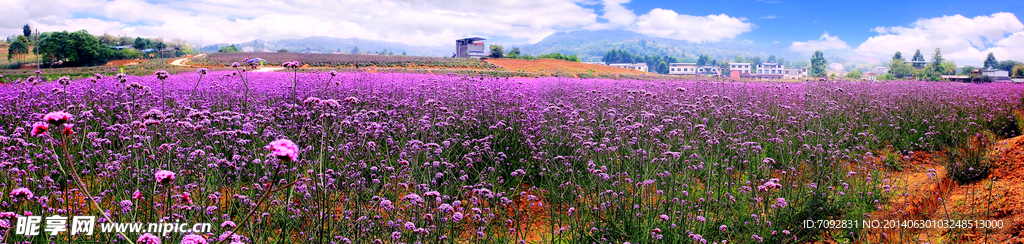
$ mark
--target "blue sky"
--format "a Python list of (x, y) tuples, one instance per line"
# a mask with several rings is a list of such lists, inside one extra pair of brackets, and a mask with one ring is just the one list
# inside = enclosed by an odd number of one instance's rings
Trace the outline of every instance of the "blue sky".
[(534, 43), (555, 32), (577, 30), (619, 29), (637, 32), (652, 36), (699, 42), (737, 42), (808, 54), (817, 50), (876, 60), (888, 59), (896, 51), (912, 54), (918, 48), (929, 58), (936, 47), (942, 48), (945, 57), (960, 64), (978, 65), (988, 52), (994, 52), (998, 59), (1024, 60), (1024, 26), (1019, 19), (1024, 13), (1024, 1), (812, 1), (766, 0), (668, 1), (640, 0), (529, 0), (507, 1), (455, 0), (197, 0), (185, 1), (109, 0), (0, 0), (0, 36), (17, 35), (25, 23), (44, 31), (87, 30), (91, 33), (176, 39), (194, 43), (237, 43), (258, 39), (268, 40), (322, 36), (384, 40), (415, 45), (449, 45), (455, 39), (470, 36), (486, 36), (492, 43), (511, 44)]
[(749, 22), (757, 26), (754, 30), (739, 35), (734, 39), (743, 40), (751, 40), (758, 44), (772, 44), (776, 41), (788, 46), (794, 41), (802, 41), (816, 39), (826, 31), (833, 36), (837, 36), (851, 45), (856, 45), (877, 34), (872, 30), (879, 26), (906, 26), (920, 19), (959, 15), (972, 17), (1002, 12), (1014, 13), (1018, 18), (1024, 17), (1024, 1), (953, 1), (947, 0), (925, 1), (839, 1), (829, 0), (815, 1), (769, 0), (673, 1), (642, 0), (629, 2), (626, 6), (639, 14), (655, 8), (671, 9), (681, 14), (700, 16), (723, 13), (731, 16), (747, 18)]

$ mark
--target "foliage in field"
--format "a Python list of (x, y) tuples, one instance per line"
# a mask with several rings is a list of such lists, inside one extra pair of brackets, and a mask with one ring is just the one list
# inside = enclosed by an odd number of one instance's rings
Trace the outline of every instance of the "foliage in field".
[[(5, 175), (0, 180), (0, 212), (45, 215), (101, 215), (86, 197), (92, 195), (113, 222), (210, 222), (220, 227), (210, 233), (196, 233), (213, 242), (231, 230), (253, 243), (310, 242), (448, 242), (647, 243), (711, 242), (748, 243), (787, 243), (811, 240), (819, 230), (800, 227), (804, 219), (859, 219), (882, 206), (897, 186), (872, 154), (889, 147), (896, 152), (939, 149), (962, 144), (981, 131), (996, 131), (1000, 137), (1019, 134), (1008, 117), (1020, 104), (1023, 87), (1006, 84), (973, 85), (923, 82), (726, 83), (547, 78), (520, 79), (380, 73), (179, 73), (160, 80), (154, 76), (103, 77), (94, 82), (81, 79), (65, 83), (20, 83), (0, 87), (0, 144), (5, 150), (0, 156)], [(115, 235), (76, 236), (77, 241), (113, 242)], [(64, 111), (72, 118), (61, 124), (42, 118), (48, 114)], [(6, 241), (48, 242), (48, 237), (8, 236)], [(174, 243), (185, 237), (176, 233), (164, 238)], [(21, 187), (35, 195), (9, 194)], [(48, 125), (50, 129), (40, 132), (35, 125)]]
[(297, 61), (315, 67), (336, 67), (340, 66), (353, 67), (430, 67), (491, 69), (495, 67), (478, 59), (463, 59), (428, 57), (388, 55), (329, 54), (274, 53), (212, 53), (202, 58), (196, 59), (189, 62), (205, 65), (220, 65), (227, 66), (234, 62), (241, 62), (248, 58), (262, 58), (267, 60), (266, 65), (278, 66), (284, 62)]

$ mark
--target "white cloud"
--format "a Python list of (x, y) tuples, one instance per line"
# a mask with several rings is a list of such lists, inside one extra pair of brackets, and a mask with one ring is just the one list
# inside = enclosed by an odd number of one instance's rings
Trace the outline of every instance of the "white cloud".
[(849, 48), (846, 42), (841, 40), (836, 36), (831, 36), (826, 32), (817, 40), (811, 40), (804, 42), (793, 42), (789, 48), (790, 50), (802, 53), (812, 53), (818, 50), (822, 51), (832, 49), (845, 49)]
[[(384, 40), (416, 45), (448, 45), (455, 39), (468, 36), (499, 37), (536, 42), (557, 31), (579, 29), (603, 29), (612, 28), (630, 30), (656, 36), (700, 42), (730, 39), (754, 27), (744, 19), (724, 15), (693, 16), (678, 14), (671, 10), (655, 9), (646, 14), (639, 16), (625, 6), (631, 0), (537, 0), (503, 1), (449, 0), (319, 0), (282, 1), (278, 0), (247, 1), (243, 4), (233, 0), (202, 0), (178, 2), (135, 0), (7, 0), (0, 9), (0, 35), (5, 36), (21, 33), (21, 26), (27, 23), (41, 31), (74, 31), (85, 29), (91, 33), (151, 37), (180, 38), (196, 42), (201, 36), (204, 43), (235, 43), (258, 39), (304, 38), (313, 35), (339, 37), (356, 37), (375, 40)], [(600, 15), (593, 8), (599, 3)]]
[(44, 31), (53, 31), (85, 29), (95, 34), (107, 33), (133, 36), (183, 38), (195, 41), (202, 37), (205, 43), (240, 42), (256, 39), (301, 38), (313, 35), (341, 37), (354, 37), (392, 41), (415, 45), (449, 44), (455, 39), (467, 36), (503, 36), (535, 42), (558, 30), (573, 28), (596, 23), (597, 16), (592, 9), (582, 7), (577, 0), (476, 1), (470, 0), (431, 0), (417, 1), (395, 0), (366, 1), (360, 0), (306, 1), (249, 1), (243, 4), (236, 1), (218, 0), (202, 0), (194, 2), (148, 2), (140, 0), (116, 0), (107, 2), (103, 0), (9, 0), (14, 2), (0, 9), (0, 34), (5, 36), (20, 33), (21, 26), (27, 23)]
[(935, 48), (941, 48), (944, 58), (962, 64), (981, 64), (988, 52), (993, 52), (996, 57), (1001, 60), (1007, 59), (1024, 60), (1024, 47), (1020, 47), (1024, 40), (1024, 25), (1013, 13), (997, 13), (987, 16), (980, 16), (969, 18), (959, 15), (939, 17), (919, 20), (906, 27), (901, 26), (893, 27), (877, 27), (873, 29), (878, 35), (870, 38), (859, 46), (855, 51), (882, 56), (890, 56), (897, 51), (913, 54), (917, 50), (921, 50), (929, 60)]
[(780, 17), (773, 15), (767, 15), (759, 18), (762, 19), (775, 19)]
[(698, 16), (679, 14), (672, 10), (656, 8), (644, 15), (639, 16), (636, 23), (636, 31), (642, 33), (654, 36), (661, 37), (685, 40), (695, 42), (719, 41), (725, 39), (732, 38), (744, 32), (749, 31), (755, 26), (744, 19), (733, 17), (723, 14), (718, 15)]

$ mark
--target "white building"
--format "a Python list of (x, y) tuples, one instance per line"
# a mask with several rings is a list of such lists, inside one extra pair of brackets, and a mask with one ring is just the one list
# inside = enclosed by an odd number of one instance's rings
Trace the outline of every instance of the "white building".
[(609, 64), (609, 66), (623, 68), (639, 70), (644, 72), (648, 72), (648, 67), (646, 63), (612, 63), (614, 64)]
[(751, 63), (729, 63), (730, 71), (732, 73), (736, 73), (732, 71), (738, 71), (738, 74), (750, 74), (751, 72)]
[(706, 65), (707, 66), (702, 66), (697, 68), (697, 74), (702, 75), (719, 75), (720, 71), (718, 67), (714, 66)]
[(669, 72), (670, 75), (693, 75), (697, 73), (697, 68), (695, 63), (670, 63), (669, 66), (670, 69)]
[(794, 68), (792, 69), (785, 69), (783, 75), (783, 79), (802, 79), (807, 77), (807, 68)]
[(764, 63), (757, 65), (757, 67), (756, 74), (760, 74), (781, 75), (784, 73), (784, 66), (780, 64), (776, 63)]
[(890, 67), (875, 67), (868, 73), (874, 73), (878, 75), (888, 74), (890, 69), (888, 68)]
[(836, 63), (833, 63), (829, 64), (829, 70), (839, 72), (844, 70), (844, 66), (842, 64)]

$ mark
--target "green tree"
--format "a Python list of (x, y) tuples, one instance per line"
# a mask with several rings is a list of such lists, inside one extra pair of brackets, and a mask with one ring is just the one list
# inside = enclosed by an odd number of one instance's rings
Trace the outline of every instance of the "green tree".
[(286, 49), (283, 48), (276, 51), (279, 53), (285, 53), (290, 52)]
[(940, 75), (945, 73), (946, 69), (945, 68), (942, 64), (943, 64), (944, 60), (941, 54), (941, 49), (939, 48), (935, 48), (935, 51), (933, 55), (933, 60), (931, 64), (933, 69), (933, 73), (936, 75)]
[(897, 78), (891, 74), (883, 74), (876, 77), (878, 78), (876, 79), (884, 81), (890, 80), (894, 80)]
[(358, 46), (354, 46), (352, 50), (351, 48), (350, 54), (359, 54), (360, 50), (359, 50)]
[(890, 71), (888, 72), (895, 77), (901, 79), (906, 77), (914, 72), (914, 68), (908, 63), (903, 60), (899, 59), (893, 59), (889, 65)]
[(943, 72), (937, 74), (944, 75), (954, 75), (956, 74), (958, 70), (954, 61), (946, 61), (941, 64), (940, 65)]
[(1017, 61), (1011, 60), (1009, 60), (999, 61), (995, 68), (1001, 70), (1010, 71), (1016, 66), (1023, 63)]
[(23, 27), (23, 36), (27, 36), (25, 37), (31, 36), (32, 32), (31, 27), (27, 24), (26, 23)]
[(998, 63), (992, 52), (990, 52), (985, 60), (982, 68), (984, 69), (988, 69), (995, 68), (998, 64)]
[(707, 65), (709, 57), (706, 55), (701, 54), (698, 58), (695, 65), (698, 67), (704, 66)]
[(97, 38), (84, 30), (69, 33), (68, 31), (50, 33), (40, 40), (38, 47), (40, 53), (43, 57), (43, 61), (47, 61), (51, 62), (58, 61), (63, 62), (63, 66), (76, 66), (102, 64), (106, 62), (105, 56), (101, 55), (105, 50), (100, 45)]
[(140, 37), (138, 37), (134, 40), (133, 44), (133, 48), (140, 50), (146, 49), (148, 45), (148, 39), (144, 39)]
[(809, 75), (813, 77), (823, 77), (827, 75), (826, 70), (827, 65), (827, 61), (824, 57), (822, 52), (820, 50), (816, 50), (811, 59), (811, 66), (809, 71)]
[(749, 72), (756, 74), (757, 72), (757, 66), (763, 63), (760, 57), (758, 56), (754, 56), (753, 58), (749, 59), (751, 62), (751, 71)]
[(504, 50), (502, 46), (501, 45), (497, 45), (494, 44), (490, 45), (490, 57), (495, 58), (500, 58), (504, 57)]
[(518, 47), (514, 47), (508, 52), (507, 56), (510, 58), (517, 58), (521, 53), (519, 48)]
[(972, 66), (966, 66), (962, 68), (961, 67), (959, 75), (970, 75), (971, 73), (975, 68)]
[(668, 64), (664, 61), (662, 61), (658, 64), (656, 72), (662, 74), (667, 74), (669, 69), (669, 68)]
[(861, 72), (863, 71), (857, 70), (855, 69), (847, 74), (846, 77), (847, 78), (854, 79), (858, 79), (862, 78), (863, 73)]
[(1014, 66), (1011, 74), (1012, 78), (1024, 78), (1024, 64), (1019, 64), (1015, 66)]
[(920, 70), (917, 70), (916, 74), (916, 78), (919, 80), (929, 80), (936, 81), (939, 79), (938, 75), (934, 72), (935, 68), (934, 67), (933, 68), (931, 63), (927, 64), (926, 64), (924, 68)]
[(897, 51), (893, 57), (892, 59), (898, 59), (902, 61), (906, 61), (905, 60), (902, 56), (901, 52)]
[(774, 55), (769, 55), (769, 56), (766, 62), (769, 63), (775, 63), (776, 61), (776, 56)]
[(20, 39), (24, 36), (19, 36), (19, 38), (10, 43), (8, 47), (8, 57), (7, 55), (8, 60), (15, 58), (20, 58), (20, 56), (28, 53), (29, 49), (27, 44)]
[(736, 55), (734, 58), (734, 62), (737, 63), (743, 63), (744, 61), (743, 57), (740, 55)]
[(218, 52), (229, 53), (236, 52), (240, 52), (240, 50), (234, 45), (226, 45), (228, 46), (224, 46), (219, 49)]
[(914, 62), (921, 61), (925, 61), (925, 60), (919, 49), (917, 49), (913, 57), (912, 61), (916, 61)]

